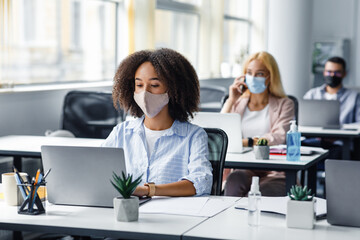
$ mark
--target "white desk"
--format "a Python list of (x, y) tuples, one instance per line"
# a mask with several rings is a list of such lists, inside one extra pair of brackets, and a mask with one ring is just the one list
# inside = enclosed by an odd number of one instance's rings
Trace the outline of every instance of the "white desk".
[[(181, 215), (140, 213), (138, 222), (116, 222), (114, 215), (114, 209), (110, 208), (81, 207), (53, 205), (48, 204), (46, 207), (46, 214), (34, 216), (22, 215), (17, 213), (17, 207), (8, 206), (0, 199), (0, 230), (25, 231), (66, 234), (80, 236), (93, 236), (108, 237), (126, 239), (180, 239), (184, 233), (209, 218), (208, 217), (188, 216)], [(235, 202), (241, 198), (235, 197), (228, 197), (210, 196), (213, 198), (225, 198)], [(0, 192), (2, 187), (0, 183)]]
[(128, 239), (179, 239), (182, 234), (206, 219), (206, 217), (196, 217), (175, 215), (159, 214), (140, 214), (138, 222), (116, 222), (114, 215), (114, 210), (110, 208), (79, 207), (69, 206), (48, 206), (46, 215), (30, 216), (17, 214), (17, 207), (11, 207), (5, 206), (4, 202), (0, 202), (0, 229), (19, 231), (27, 231), (51, 233), (57, 233), (81, 236), (97, 236)]
[(51, 145), (74, 146), (100, 146), (104, 139), (77, 138), (55, 137), (35, 136), (15, 135), (6, 136), (0, 137), (0, 156), (12, 156), (14, 159), (14, 165), (21, 171), (21, 157), (30, 157), (41, 158), (41, 145)]
[(313, 230), (287, 228), (285, 217), (286, 216), (268, 213), (261, 213), (260, 223), (260, 227), (249, 227), (247, 221), (247, 211), (233, 208), (235, 207), (231, 207), (215, 216), (203, 222), (183, 235), (182, 239), (186, 240), (213, 239), (243, 239), (262, 240), (266, 239), (271, 240), (314, 240), (345, 240), (360, 239), (360, 228), (335, 226), (328, 224), (326, 220), (317, 221)]
[(249, 227), (247, 221), (247, 211), (235, 209), (233, 206), (218, 214), (211, 218), (162, 214), (140, 214), (138, 222), (116, 222), (113, 215), (113, 209), (85, 207), (55, 206), (48, 206), (46, 215), (31, 216), (21, 215), (17, 214), (17, 208), (5, 206), (3, 201), (0, 201), (0, 229), (18, 231), (26, 231), (67, 234), (81, 236), (104, 236), (116, 238), (137, 239), (252, 239), (289, 240), (287, 239), (301, 240), (305, 239), (310, 240), (336, 240), (340, 239), (345, 240), (359, 239), (360, 233), (360, 228), (335, 226), (329, 225), (326, 220), (317, 221), (314, 229), (310, 230), (287, 228), (286, 223), (285, 216), (268, 213), (261, 213), (261, 222), (259, 227)]
[(352, 142), (354, 138), (359, 137), (360, 137), (360, 129), (356, 128), (352, 129), (353, 130), (347, 129), (348, 130), (342, 129), (324, 129), (320, 127), (311, 127), (299, 126), (299, 133), (300, 131), (302, 136), (311, 137), (323, 137), (334, 138), (342, 140), (344, 144), (342, 148), (342, 159), (349, 160), (351, 159), (350, 152), (351, 151), (350, 147)]
[(226, 157), (225, 166), (227, 168), (256, 169), (259, 170), (266, 170), (285, 171), (286, 175), (286, 190), (289, 191), (292, 185), (296, 184), (296, 179), (297, 171), (302, 170), (308, 170), (308, 186), (316, 193), (316, 163), (326, 158), (328, 151), (323, 149), (319, 152), (315, 153), (309, 156), (301, 156), (299, 161), (294, 162), (286, 160), (286, 156), (270, 155), (270, 160), (257, 160), (254, 155), (253, 151), (248, 152), (241, 154), (235, 154), (227, 153)]

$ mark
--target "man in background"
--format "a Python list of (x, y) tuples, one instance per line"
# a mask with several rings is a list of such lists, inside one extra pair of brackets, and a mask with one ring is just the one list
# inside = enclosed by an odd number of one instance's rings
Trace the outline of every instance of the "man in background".
[(343, 87), (342, 81), (346, 74), (346, 63), (344, 59), (340, 57), (332, 57), (326, 62), (323, 74), (325, 83), (322, 86), (311, 89), (304, 95), (304, 99), (329, 100), (338, 100), (340, 103), (340, 124), (343, 124), (356, 122), (360, 122), (360, 97), (359, 93), (353, 90), (349, 89)]
[[(349, 123), (360, 122), (360, 94), (356, 91), (343, 87), (342, 81), (346, 75), (346, 63), (344, 59), (340, 57), (331, 57), (326, 62), (323, 73), (324, 79), (324, 85), (311, 89), (304, 95), (304, 99), (327, 100), (338, 100), (340, 103), (340, 113), (339, 120), (340, 124), (345, 124)], [(322, 147), (330, 150), (330, 158), (341, 159), (341, 148), (342, 142), (331, 139), (321, 139), (317, 138), (315, 139), (311, 138), (303, 141), (303, 145), (309, 145)]]

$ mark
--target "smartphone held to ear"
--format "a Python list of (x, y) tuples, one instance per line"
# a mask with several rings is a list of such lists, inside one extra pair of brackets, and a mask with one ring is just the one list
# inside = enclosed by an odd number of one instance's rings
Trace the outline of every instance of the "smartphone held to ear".
[[(241, 85), (240, 88), (240, 92), (243, 93), (246, 89), (247, 88), (243, 85)], [(246, 77), (244, 77), (244, 83), (246, 83)]]

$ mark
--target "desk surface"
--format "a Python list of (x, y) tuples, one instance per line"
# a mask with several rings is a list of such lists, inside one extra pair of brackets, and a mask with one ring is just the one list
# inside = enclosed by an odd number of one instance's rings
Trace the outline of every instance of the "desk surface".
[(114, 210), (110, 208), (79, 207), (71, 206), (48, 205), (46, 215), (30, 216), (17, 214), (17, 207), (9, 207), (2, 201), (0, 204), (0, 229), (20, 231), (27, 231), (68, 234), (72, 235), (89, 236), (96, 236), (126, 239), (179, 239), (183, 233), (207, 219), (206, 217), (201, 217), (161, 214), (140, 214), (138, 222), (116, 222), (114, 214)]
[(326, 220), (317, 221), (313, 230), (287, 228), (285, 216), (268, 213), (261, 213), (261, 222), (259, 227), (250, 227), (247, 223), (247, 211), (236, 209), (233, 206), (218, 214), (211, 218), (163, 214), (140, 214), (138, 222), (117, 222), (114, 217), (113, 209), (106, 208), (81, 207), (48, 205), (46, 215), (30, 216), (17, 214), (17, 207), (10, 207), (5, 205), (3, 201), (0, 201), (0, 229), (54, 233), (58, 233), (87, 236), (104, 236), (116, 238), (137, 239), (241, 239), (271, 239), (278, 240), (297, 239), (318, 240), (359, 239), (360, 233), (360, 228), (335, 226), (328, 224)]
[(288, 228), (286, 226), (286, 220), (284, 215), (280, 215), (269, 213), (261, 213), (260, 223), (260, 227), (249, 227), (247, 221), (247, 211), (236, 209), (233, 207), (230, 208), (196, 226), (196, 227), (185, 233), (182, 238), (186, 240), (213, 239), (253, 239), (286, 240), (290, 239), (295, 240), (303, 240), (305, 239), (310, 240), (314, 239), (319, 240), (335, 240), (342, 239), (346, 240), (359, 239), (360, 233), (360, 228), (335, 226), (328, 224), (326, 220), (317, 221), (313, 230)]
[(55, 137), (36, 136), (16, 135), (6, 136), (0, 137), (0, 155), (7, 156), (13, 156), (36, 157), (41, 157), (41, 145), (52, 145), (75, 146), (100, 146), (104, 139), (77, 138)]
[(286, 156), (274, 155), (270, 155), (270, 160), (260, 160), (256, 159), (253, 151), (248, 152), (240, 154), (229, 153), (228, 152), (226, 156), (225, 167), (234, 168), (254, 168), (274, 170), (278, 169), (283, 170), (288, 170), (286, 169), (295, 170), (304, 170), (308, 168), (312, 165), (326, 157), (328, 151), (323, 149), (319, 148), (319, 152), (317, 152), (309, 156), (301, 156), (299, 161), (287, 161)]
[(360, 130), (358, 129), (352, 129), (354, 130), (346, 129), (326, 129), (319, 127), (315, 127), (299, 126), (299, 132), (303, 135), (308, 135), (306, 136), (312, 135), (319, 136), (319, 137), (323, 136), (344, 137), (355, 137), (360, 135)]

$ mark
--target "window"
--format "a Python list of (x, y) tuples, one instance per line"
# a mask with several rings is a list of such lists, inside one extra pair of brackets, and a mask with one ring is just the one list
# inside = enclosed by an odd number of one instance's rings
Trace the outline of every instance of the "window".
[(251, 4), (249, 0), (224, 0), (224, 28), (223, 51), (223, 62), (221, 68), (221, 72), (223, 77), (233, 77), (238, 76), (241, 72), (241, 67), (243, 63), (249, 52), (250, 44), (251, 21), (250, 20), (250, 10)]
[(0, 81), (10, 81), (15, 84), (52, 83), (56, 82), (108, 80), (113, 78), (117, 61), (116, 46), (118, 2), (94, 0), (12, 0), (12, 5), (9, 11), (12, 27), (8, 34), (12, 40), (5, 43), (8, 55), (5, 61), (0, 65), (1, 77)]
[(168, 0), (158, 0), (157, 3), (155, 15), (155, 48), (165, 47), (173, 49), (181, 53), (192, 63), (195, 68), (197, 67), (198, 51), (198, 41), (199, 23), (200, 19), (198, 6), (201, 1), (193, 0), (172, 1)]

